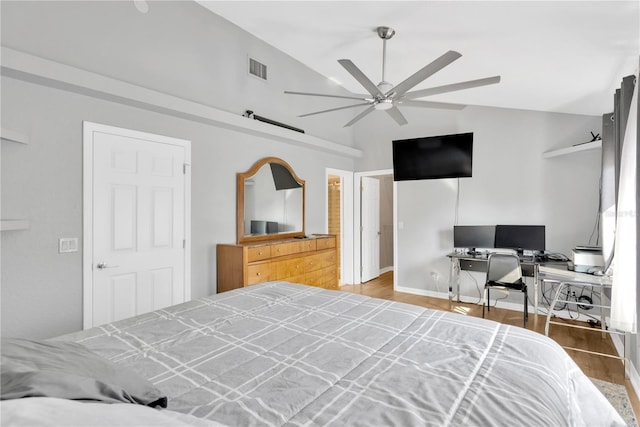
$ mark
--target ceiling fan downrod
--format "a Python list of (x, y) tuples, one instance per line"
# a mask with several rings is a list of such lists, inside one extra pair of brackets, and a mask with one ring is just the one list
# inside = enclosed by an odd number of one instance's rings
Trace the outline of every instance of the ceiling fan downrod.
[(383, 48), (382, 71), (382, 79), (381, 83), (386, 83), (385, 77), (386, 59), (386, 44), (387, 40), (391, 39), (395, 34), (395, 30), (389, 27), (381, 26), (376, 29), (378, 35), (383, 41)]

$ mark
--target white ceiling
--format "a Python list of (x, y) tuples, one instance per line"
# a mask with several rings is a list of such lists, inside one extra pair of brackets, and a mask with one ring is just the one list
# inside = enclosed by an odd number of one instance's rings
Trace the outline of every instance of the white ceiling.
[[(338, 59), (349, 58), (376, 84), (382, 79), (382, 41), (375, 32), (377, 26), (388, 26), (396, 29), (396, 35), (387, 42), (387, 60), (385, 80), (397, 84), (447, 51), (453, 50), (463, 54), (460, 58), (413, 89), (419, 89), (498, 75), (503, 78), (499, 84), (422, 98), (427, 100), (521, 109), (598, 115), (612, 110), (612, 97), (623, 76), (637, 74), (640, 51), (640, 2), (636, 1), (398, 1), (216, 1), (202, 0), (200, 4), (296, 59), (326, 77), (334, 79), (351, 92), (361, 94), (367, 93), (338, 63)], [(327, 108), (346, 105), (351, 101), (326, 99)], [(296, 87), (289, 90), (314, 92), (313, 88)]]

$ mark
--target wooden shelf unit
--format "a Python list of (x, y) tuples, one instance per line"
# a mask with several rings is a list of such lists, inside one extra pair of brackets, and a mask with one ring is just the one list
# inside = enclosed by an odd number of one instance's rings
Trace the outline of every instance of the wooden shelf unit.
[(308, 238), (302, 239), (293, 238), (237, 244), (217, 244), (217, 293), (223, 292), (268, 281), (279, 280), (338, 290), (336, 237), (332, 235), (314, 235)]

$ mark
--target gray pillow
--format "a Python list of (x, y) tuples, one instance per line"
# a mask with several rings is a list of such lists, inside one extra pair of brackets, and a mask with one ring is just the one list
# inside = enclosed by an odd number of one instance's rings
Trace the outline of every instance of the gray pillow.
[(130, 369), (110, 362), (77, 343), (57, 341), (36, 341), (13, 338), (1, 338), (1, 361), (0, 365), (1, 383), (1, 400), (29, 397), (53, 397), (69, 399), (99, 401), (111, 403), (123, 402), (154, 406), (167, 407), (167, 399), (155, 386)]

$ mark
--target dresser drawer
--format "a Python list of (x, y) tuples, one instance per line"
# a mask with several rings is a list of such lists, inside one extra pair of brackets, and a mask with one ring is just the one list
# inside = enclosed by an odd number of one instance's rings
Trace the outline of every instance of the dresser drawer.
[(260, 263), (258, 264), (248, 265), (247, 285), (251, 285), (271, 280), (271, 267), (270, 263)]
[(299, 252), (304, 252), (315, 251), (317, 248), (317, 244), (316, 239), (304, 239), (299, 242), (299, 248), (300, 246)]
[(318, 272), (318, 273), (322, 274), (322, 288), (337, 290), (338, 288), (337, 270), (335, 266), (331, 266), (323, 269)]
[(247, 249), (248, 255), (248, 262), (253, 262), (268, 259), (271, 257), (271, 247), (267, 245), (261, 245), (263, 246), (250, 247)]
[(323, 278), (321, 272), (322, 271), (316, 270), (318, 271), (313, 271), (306, 274), (305, 276), (305, 280), (304, 284), (312, 286), (322, 287)]
[(294, 276), (298, 276), (304, 273), (304, 258), (297, 258), (295, 259), (275, 262), (276, 278), (277, 280), (281, 280), (289, 278)]
[(333, 237), (329, 237), (317, 238), (315, 239), (317, 243), (316, 244), (317, 250), (327, 249), (336, 247), (336, 241), (335, 237), (331, 236)]
[(320, 268), (324, 268), (332, 266), (336, 264), (336, 251), (327, 251), (320, 254), (318, 254), (318, 258), (320, 266)]
[(310, 255), (305, 257), (304, 259), (304, 263), (305, 273), (312, 272), (318, 270), (322, 268), (322, 254), (313, 254), (315, 255)]
[(276, 244), (271, 246), (271, 256), (276, 257), (288, 255), (298, 253), (300, 250), (299, 242), (289, 242), (285, 243)]

